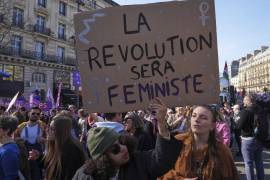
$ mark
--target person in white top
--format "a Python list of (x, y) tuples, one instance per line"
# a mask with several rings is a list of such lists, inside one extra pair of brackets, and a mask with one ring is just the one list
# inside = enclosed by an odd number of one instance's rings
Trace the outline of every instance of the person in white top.
[[(40, 118), (41, 110), (37, 107), (32, 107), (28, 114), (29, 118), (28, 122), (24, 122), (19, 125), (15, 135), (21, 138), (25, 141), (26, 149), (27, 147), (28, 152), (34, 149), (39, 151), (42, 154), (45, 140), (45, 130), (46, 126), (43, 122), (39, 120)], [(37, 161), (29, 160), (30, 166), (30, 173), (31, 179), (41, 179), (42, 177), (42, 171)]]

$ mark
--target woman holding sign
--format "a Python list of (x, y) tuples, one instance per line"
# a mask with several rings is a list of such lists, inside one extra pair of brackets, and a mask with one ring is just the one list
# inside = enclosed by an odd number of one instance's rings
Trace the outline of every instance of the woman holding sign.
[(156, 146), (154, 150), (142, 152), (133, 152), (131, 141), (127, 140), (127, 137), (121, 137), (117, 132), (112, 129), (104, 127), (98, 127), (90, 129), (87, 142), (92, 159), (77, 171), (76, 175), (74, 176), (73, 180), (106, 180), (117, 180), (153, 180), (167, 172), (171, 168), (172, 168), (180, 151), (181, 143), (170, 136), (169, 130), (166, 127), (166, 121), (165, 117), (167, 112), (167, 108), (161, 101), (157, 99), (157, 102), (151, 105), (150, 108), (157, 113), (157, 118), (159, 130), (159, 134), (157, 138)]
[(190, 132), (183, 134), (176, 135), (176, 139), (183, 141), (184, 146), (179, 156), (174, 168), (158, 180), (182, 180), (186, 179), (203, 180), (223, 180), (221, 179), (239, 180), (239, 176), (232, 157), (230, 150), (225, 145), (220, 142), (216, 140), (215, 130), (215, 126), (217, 118), (216, 112), (207, 106), (197, 106), (193, 110), (191, 118), (191, 128)]

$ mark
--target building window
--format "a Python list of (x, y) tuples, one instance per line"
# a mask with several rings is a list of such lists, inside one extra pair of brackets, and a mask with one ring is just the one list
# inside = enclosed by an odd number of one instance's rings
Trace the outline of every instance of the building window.
[(65, 37), (66, 26), (63, 24), (59, 23), (58, 28), (58, 38), (63, 40), (67, 39)]
[(14, 66), (14, 81), (19, 81), (23, 82), (24, 80), (24, 68), (21, 66)]
[(59, 84), (61, 81), (63, 85), (62, 87), (69, 88), (70, 88), (70, 72), (64, 71), (55, 70), (54, 73), (54, 83)]
[(13, 13), (12, 24), (13, 25), (17, 27), (23, 28), (23, 17), (24, 11), (18, 8), (14, 7), (13, 9)]
[(37, 5), (41, 7), (46, 8), (46, 0), (37, 0)]
[(65, 3), (61, 1), (59, 3), (59, 14), (65, 16), (66, 16), (66, 3)]
[[(0, 64), (0, 72), (4, 72), (4, 64)], [(4, 77), (0, 76), (0, 81), (4, 79), (2, 78)]]
[(41, 16), (37, 16), (36, 29), (37, 32), (44, 32), (45, 30), (45, 24), (46, 26), (45, 21), (45, 17)]
[(46, 75), (44, 73), (34, 72), (32, 75), (32, 82), (37, 83), (46, 83)]
[(4, 23), (4, 18), (5, 14), (0, 14), (0, 23)]
[(23, 82), (24, 80), (24, 67), (22, 66), (11, 65), (5, 64), (0, 64), (0, 71), (3, 71), (11, 75), (10, 77), (5, 77), (1, 78), (4, 80), (17, 81)]
[(95, 10), (97, 6), (97, 4), (96, 0), (91, 0), (90, 3), (90, 7), (94, 8)]
[(12, 37), (11, 44), (12, 50), (14, 55), (19, 55), (21, 53), (22, 47), (22, 38), (21, 36), (13, 35)]
[(62, 47), (58, 46), (57, 48), (57, 52), (56, 56), (57, 56), (58, 63), (63, 63), (64, 62), (65, 54), (65, 49)]
[(4, 80), (8, 80), (13, 81), (13, 72), (14, 66), (12, 65), (5, 65), (4, 68), (4, 72), (5, 72), (11, 75), (12, 76), (3, 78)]
[(36, 44), (35, 48), (36, 52), (36, 55), (37, 59), (43, 59), (43, 58), (45, 54), (45, 46), (43, 42), (41, 42), (37, 41)]

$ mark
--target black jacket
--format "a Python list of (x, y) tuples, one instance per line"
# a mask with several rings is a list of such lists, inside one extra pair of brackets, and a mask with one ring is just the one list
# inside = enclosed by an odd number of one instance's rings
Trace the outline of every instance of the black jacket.
[[(179, 155), (183, 143), (171, 137), (171, 140), (167, 140), (158, 135), (157, 138), (155, 149), (153, 150), (142, 152), (135, 152), (134, 154), (130, 154), (130, 159), (128, 163), (120, 168), (118, 176), (118, 180), (156, 180), (157, 177), (161, 176), (171, 169), (172, 169)], [(73, 180), (95, 180), (91, 175), (84, 174), (84, 166), (78, 170)]]
[(137, 147), (136, 150), (141, 151), (146, 151), (151, 150), (155, 148), (155, 142), (153, 138), (147, 133), (143, 131), (140, 131), (134, 134), (134, 135), (138, 141)]
[(64, 144), (64, 150), (61, 159), (62, 170), (61, 177), (57, 179), (66, 180), (71, 180), (73, 176), (74, 176), (76, 172), (85, 162), (85, 153), (77, 146), (72, 142), (69, 141)]
[[(78, 169), (84, 164), (86, 159), (85, 154), (82, 150), (81, 148), (74, 144), (74, 142), (67, 140), (64, 144), (64, 150), (61, 157), (62, 173), (61, 171), (60, 177), (58, 176), (54, 176), (56, 177), (52, 180), (71, 180), (72, 178), (75, 174)], [(46, 165), (44, 161), (44, 155), (43, 155), (41, 156), (40, 156), (38, 160), (39, 160), (41, 166), (46, 169)]]
[(133, 154), (131, 154), (131, 159), (128, 164), (127, 164), (120, 169), (118, 177), (118, 180), (148, 180), (155, 179), (160, 176), (164, 174), (173, 167), (176, 161), (182, 146), (181, 142), (178, 141), (173, 138), (175, 137), (170, 137), (173, 139), (169, 140), (164, 139), (159, 136), (157, 138), (155, 150), (153, 150), (142, 152), (136, 152)]
[(254, 137), (254, 115), (257, 110), (258, 112), (258, 107), (254, 106), (253, 107), (247, 108), (241, 111), (240, 116), (240, 118), (237, 124), (238, 129), (241, 130), (241, 136), (244, 137)]

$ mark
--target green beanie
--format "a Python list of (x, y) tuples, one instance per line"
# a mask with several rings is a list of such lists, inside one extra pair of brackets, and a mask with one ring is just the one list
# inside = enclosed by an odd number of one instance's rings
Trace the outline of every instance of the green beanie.
[(110, 128), (104, 127), (97, 127), (95, 128), (91, 128), (88, 133), (87, 143), (89, 151), (91, 155), (94, 160), (98, 159), (115, 141), (119, 139), (120, 134), (117, 133), (117, 132)]

